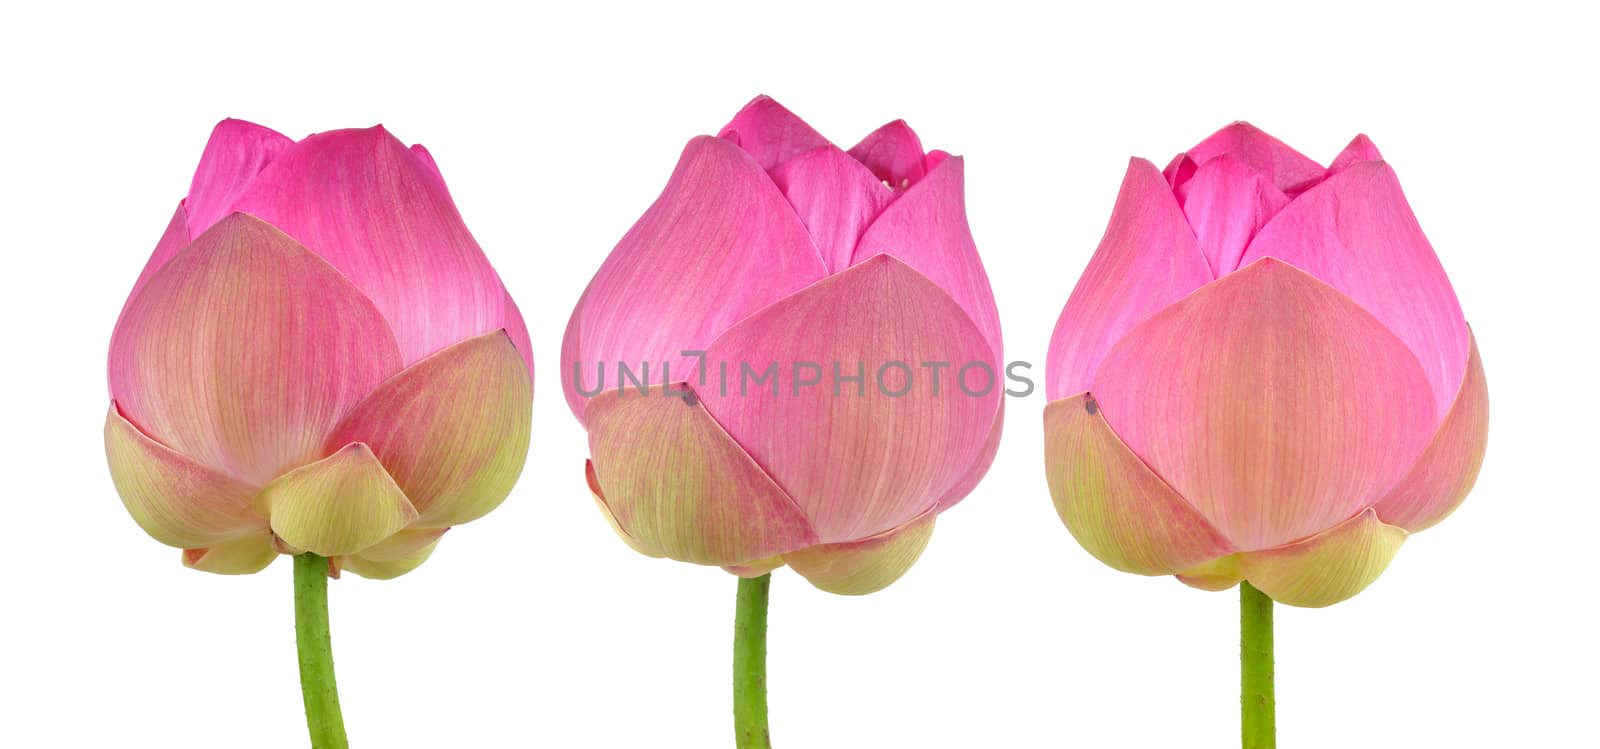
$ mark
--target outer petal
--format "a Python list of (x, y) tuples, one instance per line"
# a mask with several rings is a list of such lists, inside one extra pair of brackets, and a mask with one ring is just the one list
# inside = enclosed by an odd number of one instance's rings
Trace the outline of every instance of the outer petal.
[[(880, 256), (820, 282), (742, 321), (708, 347), (707, 366), (729, 365), (730, 383), (698, 390), (709, 411), (803, 509), (825, 543), (852, 541), (899, 526), (929, 509), (964, 476), (980, 454), (994, 420), (1002, 387), (991, 349), (981, 333), (950, 297), (913, 269), (890, 256)], [(774, 386), (745, 388), (742, 367), (762, 368), (776, 362)], [(816, 363), (822, 382), (805, 388), (796, 372), (806, 362)], [(948, 362), (938, 396), (923, 362)], [(842, 376), (864, 375), (859, 385), (832, 379), (835, 367)], [(965, 383), (970, 396), (956, 382), (962, 367), (968, 367)], [(903, 362), (905, 369), (887, 368), (892, 362)], [(983, 366), (995, 376), (987, 384)]]
[(250, 509), (254, 488), (227, 475), (208, 468), (152, 440), (123, 418), (113, 403), (108, 412), (104, 431), (107, 456), (114, 484), (132, 518), (151, 536), (162, 543), (176, 547), (204, 547), (230, 539), (250, 530), (264, 528), (265, 522)]
[(1475, 339), (1471, 343), (1470, 355), (1464, 379), (1455, 401), (1422, 456), (1396, 487), (1375, 506), (1378, 515), (1386, 523), (1404, 528), (1413, 533), (1426, 529), (1444, 519), (1463, 501), (1475, 482), (1486, 450), (1489, 413), (1487, 386)]
[(1168, 178), (1174, 188), (1178, 188), (1194, 174), (1197, 168), (1218, 157), (1228, 155), (1261, 174), (1280, 191), (1293, 195), (1308, 188), (1323, 179), (1325, 172), (1319, 164), (1289, 146), (1248, 123), (1240, 121), (1223, 128), (1175, 159), (1166, 170)]
[[(567, 328), (562, 349), (562, 380), (570, 408), (583, 421), (586, 398), (576, 389), (572, 372), (576, 365), (589, 374), (601, 363), (609, 370), (621, 361), (631, 364), (669, 362), (675, 380), (691, 379), (696, 359), (683, 357), (681, 351), (703, 349), (713, 338), (735, 322), (826, 275), (825, 265), (791, 206), (754, 161), (730, 142), (703, 136), (690, 142), (664, 192), (612, 251), (577, 304)], [(582, 387), (592, 390), (596, 384), (587, 373)]]
[(772, 179), (791, 204), (805, 226), (832, 273), (847, 267), (863, 231), (897, 195), (862, 164), (833, 146), (824, 146), (789, 160), (772, 171)]
[(1087, 393), (1049, 403), (1044, 412), (1046, 470), (1056, 510), (1077, 541), (1096, 558), (1117, 570), (1146, 575), (1170, 574), (1232, 552), (1233, 548), (1208, 521), (1136, 456), (1108, 425), (1095, 400)]
[(531, 426), (532, 384), (520, 355), (504, 332), (496, 332), (461, 342), (415, 364), (383, 383), (347, 415), (329, 436), (323, 449), (330, 453), (347, 443), (366, 443), (420, 515), (417, 527), (436, 528), (462, 524), (487, 514), (505, 499), (521, 472), (528, 450)]
[(690, 391), (657, 387), (641, 397), (636, 391), (608, 391), (591, 400), (589, 408), (589, 439), (598, 494), (622, 530), (640, 546), (673, 559), (703, 564), (729, 565), (764, 558), (815, 543), (818, 539), (801, 510), (710, 416)]
[(1048, 399), (1055, 400), (1088, 390), (1104, 354), (1130, 330), (1151, 315), (1212, 280), (1211, 272), (1179, 205), (1153, 163), (1132, 158), (1104, 236), (1057, 321), (1047, 355), (1046, 388)]
[(112, 339), (109, 364), (110, 388), (124, 416), (149, 436), (202, 464), (259, 487), (281, 472), (320, 457), (323, 438), (345, 412), (401, 364), (398, 349), (380, 314), (342, 275), (282, 233), (254, 217), (235, 214), (210, 229), (157, 274), (129, 306)]
[(119, 326), (128, 306), (150, 280), (180, 251), (189, 245), (190, 239), (186, 210), (183, 201), (180, 201), (169, 223), (151, 256), (144, 267), (124, 305), (123, 311), (119, 316)]
[(1240, 567), (1241, 554), (1232, 554), (1227, 556), (1221, 557), (1181, 571), (1176, 574), (1177, 579), (1185, 584), (1195, 588), (1215, 592), (1228, 589), (1238, 584), (1244, 577)]
[(628, 547), (639, 553), (652, 558), (665, 558), (661, 552), (644, 546), (624, 530), (607, 504), (595, 473), (592, 460), (585, 460), (585, 477), (593, 498), (611, 528)]
[(1345, 147), (1328, 168), (1328, 173), (1330, 177), (1354, 164), (1369, 161), (1382, 161), (1382, 156), (1375, 144), (1364, 134), (1359, 134)]
[(220, 574), (238, 575), (258, 572), (271, 564), (278, 555), (271, 532), (264, 528), (205, 548), (185, 549), (182, 553), (182, 560), (185, 566), (198, 570)]
[(432, 539), (403, 555), (377, 558), (368, 553), (345, 556), (339, 559), (342, 570), (350, 571), (364, 578), (382, 580), (393, 579), (414, 570), (429, 558), (439, 543), (439, 537), (435, 535)]
[(1274, 547), (1327, 528), (1378, 500), (1418, 457), (1437, 424), (1423, 372), (1401, 342), (1349, 298), (1290, 265), (1268, 259), (1226, 276), (1156, 315), (1128, 335), (1108, 355), (1096, 377), (1094, 393), (1111, 427), (1141, 458), (1243, 551)]
[(733, 575), (746, 578), (755, 578), (767, 574), (784, 565), (784, 556), (776, 555), (765, 559), (755, 560), (735, 565), (724, 565), (723, 569)]
[(1250, 241), (1269, 219), (1289, 203), (1289, 198), (1260, 174), (1232, 157), (1224, 155), (1199, 166), (1194, 175), (1176, 191), (1185, 213), (1214, 275), (1219, 277), (1235, 270)]
[(938, 503), (936, 511), (940, 513), (958, 503), (975, 489), (992, 465), (997, 455), (1004, 424), (1005, 399), (1002, 398), (981, 451), (961, 479), (945, 493)]
[(921, 273), (955, 299), (990, 343), (997, 360), (1002, 350), (1002, 336), (995, 300), (967, 221), (964, 199), (964, 161), (959, 157), (948, 157), (884, 211), (867, 229), (854, 251), (852, 264), (866, 262), (881, 253), (893, 256)]
[(373, 546), (395, 534), (417, 519), (418, 513), (369, 448), (361, 443), (352, 443), (333, 455), (285, 474), (264, 488), (255, 500), (257, 511), (269, 517), (273, 531), (287, 546), (329, 557), (353, 554)]
[(1393, 170), (1380, 161), (1353, 164), (1288, 205), (1263, 229), (1245, 253), (1244, 264), (1265, 257), (1277, 257), (1303, 269), (1353, 298), (1410, 347), (1420, 362), (1433, 391), (1437, 415), (1446, 413), (1461, 383), (1468, 353), (1468, 332), (1459, 304), (1444, 271), (1405, 200)]
[(927, 166), (926, 159), (920, 139), (904, 120), (895, 120), (872, 132), (848, 151), (849, 155), (864, 164), (877, 178), (893, 188), (903, 190), (920, 181), (926, 173)]
[(1250, 583), (1278, 602), (1299, 607), (1323, 607), (1348, 599), (1363, 590), (1380, 576), (1408, 535), (1403, 529), (1383, 523), (1372, 509), (1368, 509), (1348, 520), (1311, 538), (1279, 548), (1243, 554), (1240, 563), (1242, 573)]
[(751, 155), (761, 168), (770, 171), (794, 157), (830, 143), (801, 119), (769, 97), (761, 94), (747, 104), (719, 133), (719, 137), (734, 143)]
[(463, 339), (507, 327), (503, 288), (489, 262), (465, 226), (441, 180), (401, 142), (379, 127), (362, 130), (342, 130), (316, 134), (294, 145), (269, 164), (233, 206), (276, 225), (336, 267), (378, 307), (393, 330), (407, 365)]
[(198, 235), (233, 211), (232, 205), (244, 192), (261, 171), (293, 144), (293, 140), (275, 131), (243, 120), (225, 119), (214, 128), (193, 178), (185, 204), (192, 234)]
[(929, 512), (903, 526), (864, 540), (846, 543), (818, 545), (783, 555), (784, 561), (819, 589), (842, 595), (864, 595), (883, 589), (903, 576), (920, 556), (930, 540), (937, 513)]

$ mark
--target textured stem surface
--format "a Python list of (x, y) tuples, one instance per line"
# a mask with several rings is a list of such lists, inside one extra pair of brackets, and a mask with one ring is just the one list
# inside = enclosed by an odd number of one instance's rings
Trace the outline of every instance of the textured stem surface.
[(1240, 624), (1242, 747), (1246, 749), (1274, 749), (1276, 745), (1275, 730), (1275, 702), (1273, 640), (1273, 600), (1246, 582), (1240, 582)]
[(770, 574), (754, 578), (740, 578), (738, 585), (733, 666), (734, 721), (737, 749), (771, 749), (768, 725), (766, 679), (766, 637)]
[(301, 683), (307, 724), (313, 749), (349, 749), (337, 692), (332, 654), (327, 603), (328, 559), (308, 553), (294, 557), (294, 589), (296, 636)]

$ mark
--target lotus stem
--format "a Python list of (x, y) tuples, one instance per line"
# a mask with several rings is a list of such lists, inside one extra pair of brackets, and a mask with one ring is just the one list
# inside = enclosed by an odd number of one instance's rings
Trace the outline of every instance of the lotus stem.
[(1275, 696), (1273, 620), (1273, 600), (1247, 582), (1240, 582), (1241, 638), (1240, 642), (1242, 742), (1243, 749), (1275, 749)]
[(768, 721), (766, 674), (766, 640), (770, 573), (756, 578), (740, 578), (738, 584), (733, 665), (734, 722), (737, 749), (771, 749)]
[(328, 559), (307, 552), (294, 557), (294, 592), (296, 635), (300, 676), (307, 723), (313, 749), (349, 749), (337, 692), (331, 644), (327, 599)]

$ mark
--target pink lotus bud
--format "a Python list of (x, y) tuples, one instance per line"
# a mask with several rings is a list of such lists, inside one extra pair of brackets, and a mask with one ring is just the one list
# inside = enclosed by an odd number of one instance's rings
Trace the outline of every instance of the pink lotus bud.
[(212, 133), (191, 186), (125, 305), (112, 339), (109, 359), (110, 407), (104, 433), (113, 481), (134, 521), (159, 542), (182, 548), (186, 565), (218, 573), (253, 573), (282, 553), (313, 552), (365, 577), (392, 578), (423, 563), (447, 528), (487, 514), (505, 498), (523, 466), (531, 428), (532, 366), (528, 336), (519, 312), (458, 214), (437, 168), (422, 146), (407, 147), (380, 127), (319, 133), (297, 142), (246, 121), (224, 120)]
[(1488, 401), (1481, 361), (1448, 279), (1400, 190), (1395, 174), (1366, 136), (1357, 137), (1326, 169), (1250, 125), (1236, 122), (1174, 160), (1164, 174), (1146, 160), (1132, 160), (1104, 239), (1075, 288), (1055, 329), (1047, 363), (1046, 464), (1056, 508), (1072, 534), (1090, 553), (1116, 569), (1147, 575), (1175, 574), (1191, 585), (1220, 591), (1244, 579), (1281, 603), (1326, 606), (1353, 596), (1378, 577), (1408, 534), (1438, 523), (1462, 501), (1476, 478), (1486, 444)]
[(992, 462), (1001, 429), (1000, 332), (995, 303), (965, 218), (962, 159), (936, 150), (926, 154), (912, 129), (899, 120), (880, 128), (846, 153), (771, 99), (759, 96), (718, 135), (691, 139), (663, 193), (609, 255), (576, 306), (563, 342), (563, 382), (569, 404), (590, 433), (590, 488), (625, 540), (639, 551), (756, 576), (786, 563), (821, 589), (848, 594), (868, 593), (890, 584), (909, 568), (929, 540), (935, 515), (967, 495)]

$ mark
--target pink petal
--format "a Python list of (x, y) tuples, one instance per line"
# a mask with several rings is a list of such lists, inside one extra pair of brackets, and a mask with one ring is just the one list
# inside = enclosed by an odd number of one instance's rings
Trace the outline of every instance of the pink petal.
[(1472, 339), (1468, 365), (1456, 399), (1421, 457), (1401, 482), (1376, 504), (1375, 509), (1384, 522), (1414, 533), (1425, 529), (1444, 519), (1463, 501), (1475, 482), (1486, 450), (1489, 408), (1486, 382), (1476, 343)]
[(1198, 238), (1199, 246), (1215, 276), (1225, 275), (1235, 270), (1250, 241), (1269, 220), (1289, 203), (1289, 198), (1258, 173), (1230, 156), (1221, 156), (1200, 166), (1189, 180), (1177, 190), (1177, 195), (1189, 223)]
[(1283, 547), (1240, 555), (1240, 570), (1245, 579), (1277, 602), (1300, 607), (1325, 607), (1352, 597), (1366, 588), (1380, 576), (1407, 537), (1405, 530), (1383, 523), (1370, 508), (1318, 535)]
[(944, 160), (884, 211), (867, 229), (854, 251), (852, 263), (862, 263), (879, 254), (887, 254), (914, 268), (954, 298), (990, 343), (997, 358), (1002, 349), (1001, 328), (993, 294), (967, 222), (964, 193), (964, 165), (961, 157), (951, 157)]
[(814, 544), (819, 540), (802, 512), (773, 480), (711, 417), (687, 390), (670, 392), (658, 386), (646, 395), (608, 391), (590, 400), (589, 436), (595, 493), (630, 543), (647, 553), (700, 564), (737, 565)]
[(456, 342), (506, 327), (504, 290), (492, 267), (461, 219), (442, 181), (402, 143), (379, 127), (360, 130), (341, 130), (313, 135), (289, 148), (263, 171), (233, 207), (274, 224), (336, 267), (379, 308), (393, 330), (407, 365)]
[(796, 157), (772, 170), (772, 180), (784, 194), (804, 224), (826, 263), (830, 273), (848, 267), (852, 254), (863, 231), (897, 195), (859, 162), (832, 146), (825, 146)]
[(1312, 186), (1324, 178), (1324, 169), (1317, 163), (1275, 138), (1245, 122), (1236, 122), (1223, 128), (1175, 159), (1165, 171), (1174, 189), (1180, 188), (1195, 169), (1216, 158), (1227, 155), (1259, 173), (1280, 191), (1291, 196)]
[(880, 180), (895, 189), (903, 190), (920, 181), (930, 167), (924, 154), (920, 139), (904, 120), (895, 120), (874, 131), (849, 150), (849, 155), (863, 164)]
[(1050, 401), (1086, 391), (1107, 351), (1129, 331), (1150, 316), (1212, 280), (1211, 272), (1179, 205), (1153, 164), (1142, 159), (1131, 159), (1106, 232), (1057, 321), (1047, 354), (1046, 391)]
[(250, 510), (255, 488), (200, 464), (148, 437), (121, 416), (114, 403), (108, 411), (104, 432), (106, 453), (113, 482), (127, 510), (139, 526), (159, 542), (176, 547), (204, 547), (230, 540), (250, 531), (265, 528), (265, 521)]
[(320, 457), (323, 439), (345, 412), (380, 382), (400, 369), (399, 351), (379, 312), (338, 272), (278, 230), (254, 217), (236, 214), (222, 220), (166, 265), (130, 304), (112, 339), (109, 361), (110, 390), (126, 417), (146, 434), (203, 465), (258, 486), (289, 469)]
[[(742, 318), (827, 275), (826, 267), (794, 211), (761, 168), (745, 153), (727, 141), (707, 136), (691, 140), (663, 193), (619, 243), (596, 274), (572, 313), (563, 342), (561, 360), (563, 388), (572, 411), (583, 421), (586, 397), (579, 393), (573, 370), (581, 369), (583, 389), (592, 391), (598, 383), (616, 387), (615, 368), (620, 361), (635, 369), (649, 361), (653, 383), (662, 383), (659, 366), (668, 362), (673, 381), (693, 378), (697, 359), (681, 355), (684, 350), (702, 350), (717, 335)], [(594, 372), (602, 364), (608, 373), (603, 383)]]
[(234, 210), (233, 205), (265, 168), (295, 142), (291, 139), (275, 131), (243, 120), (225, 119), (214, 128), (193, 178), (185, 204), (192, 236), (197, 236)]
[(1375, 144), (1364, 134), (1358, 134), (1334, 160), (1328, 169), (1329, 176), (1342, 171), (1351, 165), (1367, 161), (1382, 161), (1382, 156)]
[(1419, 360), (1433, 392), (1437, 415), (1443, 416), (1456, 396), (1467, 360), (1469, 343), (1465, 320), (1445, 272), (1404, 197), (1393, 170), (1382, 162), (1362, 162), (1352, 165), (1295, 200), (1262, 229), (1243, 257), (1244, 264), (1265, 257), (1277, 257), (1306, 271), (1348, 295), (1377, 318), (1409, 347)]
[(921, 555), (931, 538), (937, 512), (928, 512), (899, 527), (864, 540), (846, 543), (816, 545), (783, 555), (783, 561), (819, 589), (841, 595), (864, 595), (882, 590), (903, 576)]
[(762, 95), (752, 100), (719, 133), (719, 137), (731, 141), (753, 157), (763, 170), (771, 171), (794, 157), (830, 143), (801, 119), (769, 97)]
[[(798, 503), (826, 543), (860, 540), (904, 523), (931, 508), (964, 477), (980, 455), (995, 417), (1003, 386), (993, 352), (979, 330), (947, 294), (906, 264), (882, 255), (819, 282), (745, 319), (707, 347), (707, 366), (715, 371), (726, 362), (731, 373), (726, 388), (718, 380), (696, 390), (711, 414)], [(772, 384), (746, 387), (744, 367), (757, 375), (771, 363)], [(937, 396), (932, 394), (933, 376), (922, 362), (947, 362)], [(799, 369), (804, 362), (816, 363), (822, 382), (807, 388), (798, 384), (812, 375)], [(842, 376), (865, 375), (860, 386), (841, 380), (836, 394), (832, 375), (835, 364)], [(966, 388), (977, 396), (966, 395), (956, 381), (962, 367), (967, 367)], [(995, 374), (992, 382), (985, 376), (984, 365)], [(888, 368), (894, 362), (904, 363), (906, 369)]]
[(1097, 373), (1092, 391), (1112, 428), (1149, 466), (1242, 550), (1270, 548), (1323, 530), (1377, 501), (1419, 456), (1437, 422), (1427, 384), (1413, 356), (1397, 338), (1349, 298), (1287, 263), (1266, 259), (1220, 279), (1150, 318), (1114, 347)]
[(144, 287), (178, 252), (187, 247), (190, 241), (186, 210), (183, 201), (180, 201), (169, 223), (151, 256), (148, 260), (129, 295), (119, 316), (118, 324), (121, 325), (121, 318), (126, 315), (127, 308)]
[(520, 475), (529, 447), (533, 387), (521, 357), (502, 331), (463, 341), (417, 363), (384, 382), (354, 407), (328, 437), (324, 448), (331, 453), (343, 445), (358, 442), (367, 444), (421, 516), (413, 525), (418, 528), (438, 528), (462, 524), (487, 514), (504, 500)]
[(961, 479), (947, 491), (937, 504), (936, 512), (942, 512), (958, 503), (973, 491), (991, 467), (997, 455), (1004, 424), (1005, 398), (1002, 398), (987, 437), (977, 459), (973, 462)]
[(1231, 553), (1234, 549), (1208, 521), (1136, 456), (1110, 427), (1094, 399), (1086, 393), (1048, 403), (1044, 415), (1046, 472), (1057, 512), (1076, 540), (1093, 556), (1117, 570), (1146, 575), (1167, 575)]

